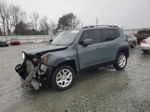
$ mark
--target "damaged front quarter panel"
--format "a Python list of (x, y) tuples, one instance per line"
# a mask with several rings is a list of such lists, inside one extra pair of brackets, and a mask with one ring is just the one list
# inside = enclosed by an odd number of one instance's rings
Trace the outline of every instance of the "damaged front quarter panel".
[[(21, 87), (26, 88), (26, 87), (32, 89), (37, 90), (42, 86), (47, 86), (49, 84), (50, 78), (52, 74), (52, 68), (57, 65), (66, 58), (64, 57), (66, 56), (61, 55), (65, 53), (57, 53), (61, 52), (59, 48), (54, 50), (53, 48), (53, 52), (37, 52), (36, 50), (36, 54), (30, 54), (26, 51), (23, 51), (25, 55), (25, 58), (23, 64), (21, 64), (17, 65), (15, 69), (16, 71), (20, 76), (22, 80), (22, 84)], [(43, 59), (45, 57), (47, 57), (47, 62), (44, 62)], [(62, 52), (64, 48), (63, 49), (62, 50), (61, 48)], [(56, 54), (55, 50), (57, 52)], [(35, 50), (34, 51), (35, 53)]]
[(77, 61), (78, 62), (77, 56), (77, 52), (75, 50), (69, 51), (71, 50), (63, 50), (65, 51), (53, 52), (47, 53), (41, 57), (41, 59), (42, 61), (44, 57), (47, 57), (47, 63), (46, 61), (45, 65), (51, 67), (56, 67), (60, 64), (64, 62), (74, 60), (76, 62), (75, 65), (77, 69), (78, 72), (79, 68)]

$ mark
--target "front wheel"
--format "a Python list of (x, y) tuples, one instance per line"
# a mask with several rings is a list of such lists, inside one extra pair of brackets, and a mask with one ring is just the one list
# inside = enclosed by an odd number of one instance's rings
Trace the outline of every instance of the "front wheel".
[(115, 61), (113, 65), (115, 69), (116, 68), (117, 70), (121, 70), (125, 68), (127, 64), (127, 58), (124, 52), (122, 52), (118, 54)]
[(74, 84), (75, 76), (76, 76), (75, 72), (73, 68), (67, 65), (63, 65), (57, 68), (56, 69), (53, 74), (51, 82), (52, 87), (56, 89), (57, 90), (63, 90), (67, 89), (72, 86), (73, 82)]

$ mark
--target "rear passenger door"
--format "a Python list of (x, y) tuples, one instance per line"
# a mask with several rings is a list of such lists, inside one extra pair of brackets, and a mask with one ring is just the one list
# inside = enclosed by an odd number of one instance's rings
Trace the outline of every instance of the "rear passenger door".
[(119, 44), (118, 38), (120, 35), (120, 33), (118, 29), (104, 29), (102, 30), (103, 34), (102, 32), (103, 36), (103, 51), (104, 49), (103, 53), (104, 52), (103, 56), (103, 60), (107, 62), (107, 61), (111, 61), (115, 59), (116, 58), (117, 48)]

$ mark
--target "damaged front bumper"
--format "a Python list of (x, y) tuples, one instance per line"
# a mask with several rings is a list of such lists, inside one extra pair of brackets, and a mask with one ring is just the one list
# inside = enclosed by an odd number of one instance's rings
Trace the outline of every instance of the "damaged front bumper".
[[(28, 74), (27, 68), (28, 68), (26, 64), (27, 63), (22, 63), (24, 64), (18, 64), (15, 68), (16, 72), (18, 73), (21, 78), (22, 82), (21, 87), (23, 88), (27, 88), (31, 90), (36, 90), (40, 89), (43, 85), (45, 85), (49, 83), (50, 74), (51, 74), (51, 69), (49, 68), (47, 69), (43, 67), (44, 66), (40, 64), (32, 68), (30, 68), (31, 70)], [(39, 69), (41, 68), (45, 70), (44, 72)], [(48, 73), (49, 75), (47, 75)]]

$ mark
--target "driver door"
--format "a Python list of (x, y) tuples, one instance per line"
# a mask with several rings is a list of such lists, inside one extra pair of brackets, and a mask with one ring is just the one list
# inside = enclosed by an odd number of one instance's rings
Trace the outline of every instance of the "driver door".
[(94, 42), (90, 45), (85, 46), (81, 44), (78, 44), (78, 49), (79, 61), (80, 69), (83, 69), (89, 67), (93, 65), (99, 64), (101, 60), (100, 60), (102, 57), (103, 50), (102, 50), (100, 45), (101, 37), (101, 31), (99, 30), (90, 30), (88, 31), (84, 31), (82, 34), (81, 39), (80, 37), (80, 42), (81, 42), (85, 39), (92, 39), (93, 41)]

